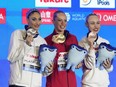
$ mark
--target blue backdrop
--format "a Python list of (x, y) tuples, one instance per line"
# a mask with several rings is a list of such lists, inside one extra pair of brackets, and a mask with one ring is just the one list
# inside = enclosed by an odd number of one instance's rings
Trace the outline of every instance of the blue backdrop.
[[(22, 24), (22, 9), (25, 8), (34, 8), (35, 6), (35, 1), (33, 0), (9, 0), (11, 1), (5, 0), (0, 0), (0, 8), (6, 8), (6, 23), (4, 24), (0, 24), (0, 87), (8, 87), (9, 71), (9, 62), (7, 61), (8, 51), (9, 43), (11, 34), (14, 30), (18, 29), (22, 29), (24, 28), (24, 24)], [(67, 13), (68, 13), (69, 19), (67, 29), (68, 30), (72, 33), (77, 36), (78, 41), (80, 41), (82, 37), (86, 35), (87, 31), (87, 28), (85, 26), (85, 18), (88, 14), (93, 12), (93, 10), (104, 10), (102, 7), (102, 9), (92, 8), (80, 8), (79, 5), (79, 0), (72, 0), (72, 7), (70, 8), (58, 8), (56, 9), (62, 10)], [(116, 39), (115, 41), (116, 33), (115, 35), (116, 30), (116, 26), (114, 25), (104, 25), (102, 26), (101, 27), (101, 31), (100, 29), (99, 35), (104, 38), (105, 38), (110, 41), (111, 45), (116, 46)], [(49, 24), (42, 24), (39, 30), (41, 36), (44, 37), (45, 37), (50, 34), (53, 30), (53, 25)], [(114, 67), (114, 68), (113, 72), (109, 73), (110, 77), (110, 81), (111, 83), (109, 87), (116, 87), (115, 84), (116, 84), (115, 82), (116, 74), (115, 76), (116, 70), (116, 57), (113, 63)], [(80, 86), (81, 82), (82, 70), (80, 69), (75, 71), (77, 78), (78, 87), (82, 87)], [(41, 87), (45, 87), (45, 84), (46, 80), (47, 79), (43, 78), (43, 86)], [(112, 10), (116, 10), (116, 8), (110, 9), (106, 9), (105, 7), (105, 10)], [(55, 8), (51, 8), (49, 9), (53, 9)], [(100, 78), (102, 77), (97, 77)]]

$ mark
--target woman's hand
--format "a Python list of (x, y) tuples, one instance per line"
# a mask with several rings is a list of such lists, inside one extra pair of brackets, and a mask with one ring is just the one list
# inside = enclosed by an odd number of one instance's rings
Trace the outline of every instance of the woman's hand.
[(47, 73), (52, 73), (53, 71), (53, 67), (54, 63), (52, 62), (51, 62), (46, 66), (46, 70), (45, 71), (49, 72)]
[(92, 32), (90, 32), (87, 39), (89, 43), (90, 47), (90, 49), (93, 49), (93, 44), (96, 38), (96, 33)]
[(111, 66), (111, 62), (109, 58), (107, 59), (103, 62), (103, 65), (105, 69), (109, 69)]
[(31, 46), (31, 41), (32, 43), (33, 39), (32, 35), (27, 35), (26, 40), (26, 44), (30, 46)]
[(81, 63), (79, 63), (76, 67), (76, 69), (78, 69), (82, 67), (83, 65), (82, 61)]

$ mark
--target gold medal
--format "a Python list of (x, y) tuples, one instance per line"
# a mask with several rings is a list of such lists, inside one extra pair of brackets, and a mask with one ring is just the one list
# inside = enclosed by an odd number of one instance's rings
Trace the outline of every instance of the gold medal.
[(56, 34), (58, 35), (54, 35), (52, 38), (52, 41), (56, 43), (64, 43), (66, 38), (65, 37), (63, 34)]

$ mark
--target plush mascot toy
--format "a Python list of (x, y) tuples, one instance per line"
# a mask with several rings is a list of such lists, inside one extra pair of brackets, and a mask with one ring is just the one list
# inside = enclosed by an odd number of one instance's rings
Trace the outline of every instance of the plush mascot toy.
[(39, 53), (39, 60), (40, 64), (42, 73), (44, 71), (48, 72), (45, 70), (45, 69), (47, 65), (49, 65), (50, 62), (54, 60), (55, 57), (57, 52), (57, 48), (55, 48), (55, 47), (44, 44), (42, 44), (41, 46), (40, 44)]
[(66, 68), (67, 70), (71, 68), (72, 71), (75, 71), (76, 66), (80, 63), (82, 62), (85, 57), (87, 53), (87, 52), (88, 51), (83, 48), (74, 44), (72, 44), (68, 53), (67, 57), (68, 59), (67, 60), (67, 64)]
[(102, 43), (99, 45), (98, 54), (97, 63), (97, 67), (101, 70), (105, 69), (104, 68), (102, 65), (103, 61), (104, 61), (109, 58), (111, 62), (116, 55), (116, 48), (112, 47), (110, 44)]

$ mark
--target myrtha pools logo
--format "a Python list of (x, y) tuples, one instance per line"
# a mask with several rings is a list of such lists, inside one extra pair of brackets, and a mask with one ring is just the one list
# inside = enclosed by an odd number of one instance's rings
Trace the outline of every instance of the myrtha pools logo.
[[(108, 0), (82, 0), (82, 5), (86, 6), (89, 5), (92, 2), (93, 3), (93, 2), (96, 3), (97, 5), (100, 5), (101, 4), (101, 5), (110, 5), (110, 2)], [(96, 2), (97, 2), (97, 3)]]
[(80, 0), (80, 7), (83, 8), (83, 7), (86, 8), (115, 8), (115, 0)]

